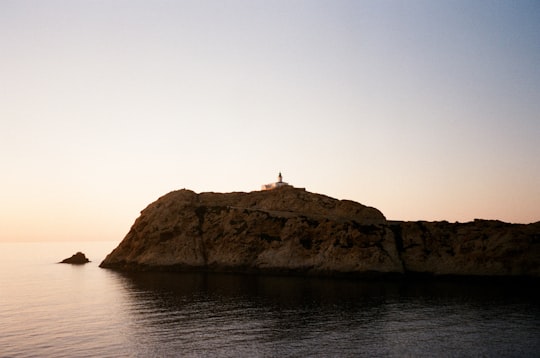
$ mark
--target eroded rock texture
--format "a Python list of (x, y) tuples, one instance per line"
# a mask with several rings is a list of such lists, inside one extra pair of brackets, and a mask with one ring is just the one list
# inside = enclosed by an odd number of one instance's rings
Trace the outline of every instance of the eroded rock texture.
[(492, 221), (477, 221), (465, 224), (441, 222), (388, 222), (379, 210), (351, 201), (340, 200), (290, 187), (273, 190), (245, 193), (197, 193), (187, 190), (174, 191), (162, 197), (144, 209), (122, 242), (99, 266), (124, 270), (186, 270), (283, 273), (322, 275), (346, 275), (369, 276), (380, 274), (397, 274), (426, 273), (435, 275), (540, 276), (539, 260), (540, 252), (540, 223), (525, 225), (515, 225)]

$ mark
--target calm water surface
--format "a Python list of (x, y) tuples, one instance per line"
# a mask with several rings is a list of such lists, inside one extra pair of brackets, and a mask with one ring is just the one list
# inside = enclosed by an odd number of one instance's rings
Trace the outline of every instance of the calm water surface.
[[(99, 262), (119, 243), (115, 242), (82, 242), (76, 243), (0, 243), (0, 357), (7, 357), (239, 357), (357, 357), (436, 357), (540, 357), (540, 294), (531, 282), (514, 284), (366, 282), (342, 280), (211, 274), (125, 274), (98, 268)], [(94, 262), (81, 267), (56, 263), (81, 250)]]

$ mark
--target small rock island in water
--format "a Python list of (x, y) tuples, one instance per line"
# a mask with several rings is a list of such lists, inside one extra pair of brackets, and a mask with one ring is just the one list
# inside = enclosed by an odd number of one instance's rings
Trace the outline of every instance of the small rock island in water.
[(81, 252), (77, 252), (77, 253), (73, 255), (69, 258), (67, 258), (61, 261), (60, 263), (75, 264), (85, 264), (89, 262), (90, 262), (88, 258), (86, 258), (85, 254)]
[(433, 276), (518, 277), (540, 278), (540, 222), (529, 224), (512, 224), (490, 220), (477, 220), (468, 223), (388, 221), (379, 210), (348, 200), (340, 200), (294, 187), (283, 182), (280, 174), (277, 182), (263, 186), (262, 191), (223, 193), (197, 193), (187, 190), (174, 191), (160, 198), (143, 210), (122, 242), (99, 265), (103, 268), (144, 271), (148, 270), (282, 273), (324, 276), (352, 276), (356, 277), (395, 276), (402, 277), (424, 275)]

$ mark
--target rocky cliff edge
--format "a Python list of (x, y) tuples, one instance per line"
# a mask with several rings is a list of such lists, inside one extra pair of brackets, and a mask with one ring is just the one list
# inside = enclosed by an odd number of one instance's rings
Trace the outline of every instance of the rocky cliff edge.
[(540, 277), (540, 223), (525, 225), (479, 220), (469, 223), (427, 222), (389, 222), (379, 210), (349, 200), (339, 200), (293, 187), (284, 187), (275, 190), (244, 193), (198, 193), (188, 190), (174, 191), (162, 197), (144, 209), (122, 242), (101, 263), (100, 267), (124, 270), (179, 270), (285, 273), (316, 275), (351, 275), (356, 276), (429, 274), (434, 275), (485, 276), (517, 276)]

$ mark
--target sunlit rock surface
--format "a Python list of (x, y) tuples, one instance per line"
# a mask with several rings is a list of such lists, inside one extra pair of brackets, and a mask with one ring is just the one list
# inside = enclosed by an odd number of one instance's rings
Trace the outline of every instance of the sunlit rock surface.
[(181, 270), (282, 273), (337, 276), (341, 275), (358, 276), (429, 274), (437, 275), (524, 276), (540, 277), (540, 223), (525, 225), (515, 225), (492, 221), (477, 221), (465, 224), (441, 222), (388, 222), (379, 210), (351, 201), (335, 199), (292, 187), (284, 187), (273, 190), (244, 193), (197, 193), (187, 190), (174, 191), (162, 197), (144, 209), (124, 239), (115, 250), (107, 256), (100, 266), (123, 270)]

